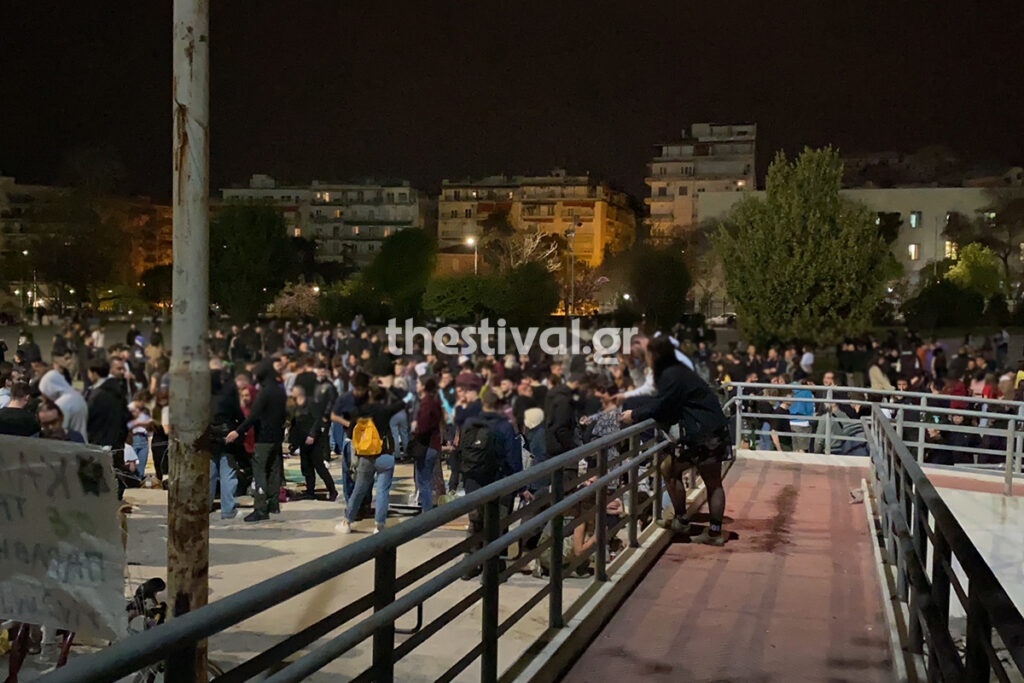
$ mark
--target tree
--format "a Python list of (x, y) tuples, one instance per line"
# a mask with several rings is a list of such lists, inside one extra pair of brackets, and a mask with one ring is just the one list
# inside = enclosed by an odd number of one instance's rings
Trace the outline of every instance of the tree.
[(1003, 289), (1003, 285), (1000, 258), (990, 249), (978, 243), (970, 243), (961, 250), (959, 261), (943, 276), (956, 284), (961, 288), (975, 291), (987, 299)]
[(271, 307), (271, 313), (278, 317), (294, 319), (302, 319), (316, 317), (320, 311), (319, 292), (319, 287), (305, 282), (287, 283), (280, 293), (276, 296)]
[(498, 275), (472, 275), (470, 276), (442, 277), (430, 279), (423, 298), (423, 306), (428, 313), (451, 322), (471, 322), (476, 318), (493, 316), (495, 312), (493, 307), (501, 294)]
[(163, 265), (150, 268), (141, 275), (142, 293), (145, 299), (151, 303), (157, 303), (170, 301), (172, 297), (172, 287), (173, 267), (169, 265)]
[(923, 330), (932, 330), (942, 327), (971, 327), (977, 324), (984, 311), (985, 299), (978, 292), (961, 288), (951, 280), (943, 279), (938, 282), (929, 282), (919, 291), (917, 295), (904, 303), (903, 310), (907, 324), (916, 329)]
[(129, 211), (124, 202), (93, 194), (85, 190), (71, 188), (53, 191), (36, 202), (26, 220), (26, 238), (19, 269), (23, 279), (33, 278), (55, 285), (61, 298), (80, 302), (88, 297), (98, 307), (106, 297), (106, 292), (116, 286), (132, 282), (130, 264), (124, 249), (127, 238), (124, 219)]
[(1017, 189), (994, 189), (989, 191), (990, 204), (980, 211), (978, 216), (972, 217), (954, 212), (948, 215), (943, 234), (949, 240), (959, 245), (966, 245), (972, 242), (976, 242), (990, 249), (998, 258), (1001, 264), (1005, 285), (1009, 285), (1014, 275), (1011, 264), (1019, 260), (1021, 253), (1021, 245), (1024, 241), (1024, 191)]
[(282, 289), (294, 268), (293, 243), (288, 235), (283, 216), (270, 205), (228, 204), (216, 216), (210, 225), (210, 284), (211, 300), (231, 316), (241, 319), (252, 319), (272, 301), (274, 294)]
[(348, 324), (358, 314), (362, 314), (368, 324), (383, 324), (389, 317), (387, 308), (380, 298), (365, 282), (362, 274), (357, 274), (344, 281), (322, 289), (319, 299), (319, 313), (321, 317), (334, 323)]
[(516, 230), (511, 221), (507, 211), (494, 211), (480, 222), (481, 232), (478, 249), (485, 262), (497, 271), (508, 271), (531, 262), (542, 262), (549, 271), (554, 271), (560, 268), (562, 254), (565, 248), (565, 242), (550, 234), (542, 232), (536, 228)]
[(675, 324), (687, 310), (686, 295), (690, 287), (691, 279), (683, 254), (679, 249), (670, 247), (657, 248), (653, 247), (644, 247), (634, 251), (629, 274), (631, 297), (637, 308), (656, 324), (668, 327)]
[(494, 312), (504, 318), (509, 325), (526, 326), (534, 326), (542, 324), (559, 305), (560, 291), (557, 279), (544, 263), (534, 262), (523, 264), (503, 274), (497, 276), (497, 282), (492, 285), (498, 296)]
[(389, 304), (394, 314), (403, 317), (414, 317), (421, 311), (423, 294), (436, 263), (437, 246), (433, 237), (420, 229), (407, 229), (398, 232), (384, 240), (381, 250), (366, 269), (364, 279), (367, 286), (378, 294), (381, 300)]
[(836, 151), (830, 148), (814, 150), (808, 148), (791, 164), (780, 151), (768, 171), (765, 198), (746, 198), (735, 207), (716, 235), (715, 244), (725, 268), (727, 290), (735, 305), (741, 326), (754, 343), (799, 339), (822, 345), (864, 332), (871, 324), (872, 314), (885, 294), (890, 273), (887, 264), (888, 248), (875, 225), (876, 216), (866, 207), (839, 196), (844, 166)]
[(900, 212), (879, 212), (877, 215), (877, 224), (879, 233), (887, 245), (891, 246), (898, 238), (903, 221)]

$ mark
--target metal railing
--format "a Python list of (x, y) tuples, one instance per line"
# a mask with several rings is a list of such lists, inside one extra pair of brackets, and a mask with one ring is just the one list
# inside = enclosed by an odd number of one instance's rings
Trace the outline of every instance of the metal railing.
[[(450, 681), (480, 658), (482, 681), (497, 681), (499, 638), (546, 598), (550, 628), (564, 627), (563, 578), (593, 562), (593, 582), (608, 581), (609, 539), (626, 530), (622, 560), (639, 551), (641, 533), (662, 516), (662, 481), (659, 471), (660, 458), (671, 442), (660, 436), (641, 446), (641, 439), (655, 434), (650, 420), (576, 448), (375, 534), (116, 644), (94, 655), (74, 659), (46, 679), (55, 682), (82, 683), (114, 680), (166, 659), (166, 681), (193, 681), (196, 643), (366, 563), (374, 562), (372, 590), (214, 679), (218, 683), (231, 683), (257, 677), (298, 652), (302, 655), (265, 679), (277, 683), (303, 680), (364, 641), (372, 638), (372, 665), (351, 680), (393, 681), (396, 661), (400, 660), (477, 603), (482, 603), (481, 639), (438, 679)], [(475, 511), (483, 518), (483, 530), (428, 558), (400, 575), (396, 571), (398, 548), (429, 532)], [(550, 577), (508, 617), (499, 622), (499, 584), (547, 552)], [(429, 599), (482, 565), (482, 585), (423, 625), (419, 612)], [(596, 539), (592, 546), (563, 567), (563, 541), (580, 525), (592, 524)], [(535, 537), (549, 524), (549, 536), (502, 568), (500, 556), (513, 544)], [(419, 628), (401, 642), (396, 644), (396, 619), (416, 610)], [(543, 488), (530, 503), (510, 514), (507, 502), (520, 491), (539, 484)], [(607, 514), (607, 502), (623, 498), (623, 513), (617, 521)], [(596, 463), (596, 470), (577, 476), (577, 463), (585, 457)], [(652, 477), (650, 498), (639, 503), (641, 479)]]
[[(752, 383), (724, 383), (727, 396), (724, 406), (736, 422), (734, 427), (737, 448), (744, 440), (757, 449), (759, 441), (767, 450), (779, 450), (783, 437), (791, 441), (793, 450), (829, 455), (868, 455), (867, 436), (861, 420), (877, 406), (893, 420), (902, 441), (915, 456), (918, 462), (989, 471), (1003, 471), (1005, 492), (1011, 495), (1015, 478), (1024, 475), (1024, 402), (926, 393), (877, 390), (859, 387)], [(804, 415), (793, 412), (800, 405), (813, 405), (813, 415)]]
[[(923, 657), (928, 681), (989, 681), (993, 675), (1000, 681), (1011, 682), (1011, 674), (1024, 675), (1024, 618), (972, 541), (900, 438), (897, 427), (878, 405), (865, 420), (871, 448), (871, 482), (879, 510), (885, 561), (896, 570), (896, 597), (907, 605), (908, 627), (906, 649)], [(963, 657), (957, 647), (957, 636), (950, 627), (950, 588), (967, 615)], [(954, 570), (954, 560), (968, 581), (964, 584)], [(1015, 665), (1001, 660), (999, 650), (1005, 652)]]

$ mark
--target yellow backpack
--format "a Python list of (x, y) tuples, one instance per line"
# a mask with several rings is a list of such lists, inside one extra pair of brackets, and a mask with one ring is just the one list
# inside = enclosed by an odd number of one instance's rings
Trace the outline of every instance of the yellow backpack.
[(361, 457), (374, 457), (378, 456), (382, 453), (383, 445), (383, 441), (371, 417), (359, 417), (354, 428), (352, 440), (355, 454)]

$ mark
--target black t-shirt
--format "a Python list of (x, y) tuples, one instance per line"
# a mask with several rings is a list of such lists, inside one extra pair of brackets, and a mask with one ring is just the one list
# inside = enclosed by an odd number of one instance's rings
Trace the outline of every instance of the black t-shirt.
[(30, 411), (24, 408), (7, 407), (0, 410), (0, 434), (14, 436), (32, 436), (38, 434), (40, 430), (40, 425), (35, 415)]

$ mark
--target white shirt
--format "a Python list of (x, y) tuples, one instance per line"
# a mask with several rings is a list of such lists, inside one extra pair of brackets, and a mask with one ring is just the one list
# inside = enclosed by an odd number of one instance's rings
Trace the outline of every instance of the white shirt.
[(802, 369), (806, 372), (810, 372), (813, 368), (815, 357), (812, 351), (806, 351), (802, 356), (800, 361), (800, 365)]

